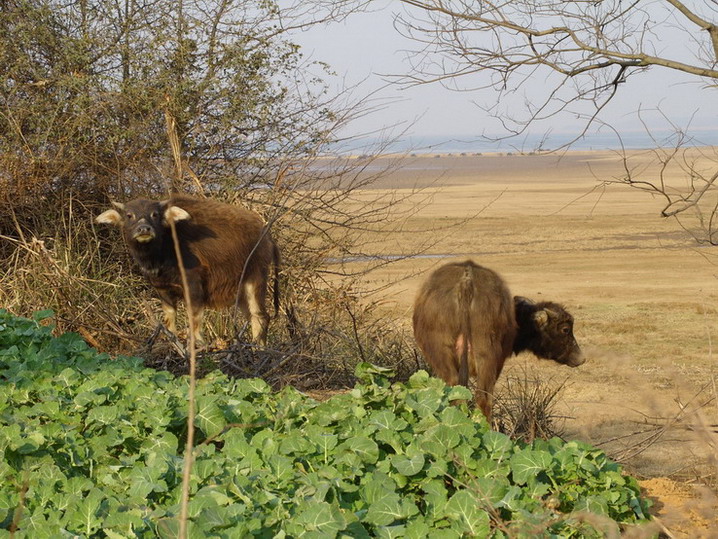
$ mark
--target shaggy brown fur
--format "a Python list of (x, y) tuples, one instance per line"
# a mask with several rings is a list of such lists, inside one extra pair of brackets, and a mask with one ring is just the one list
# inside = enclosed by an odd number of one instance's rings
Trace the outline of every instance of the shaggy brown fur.
[(218, 309), (237, 305), (251, 322), (253, 339), (265, 345), (269, 317), (265, 307), (269, 267), (274, 262), (274, 299), (275, 313), (278, 308), (278, 282), (279, 252), (259, 215), (247, 209), (207, 199), (201, 199), (183, 195), (175, 195), (168, 200), (159, 202), (139, 198), (125, 204), (113, 203), (115, 209), (108, 210), (97, 217), (96, 222), (120, 225), (127, 248), (143, 274), (157, 291), (162, 302), (165, 326), (175, 334), (176, 303), (183, 298), (183, 287), (170, 227), (170, 220), (175, 222), (183, 264), (186, 270), (196, 339), (201, 341), (201, 327), (204, 308)]
[[(444, 265), (431, 274), (420, 290), (414, 305), (413, 324), (415, 339), (434, 374), (450, 385), (468, 385), (469, 376), (476, 379), (475, 403), (490, 420), (493, 390), (508, 355), (529, 349), (541, 357), (556, 360), (574, 367), (584, 361), (572, 332), (572, 317), (558, 304), (531, 305), (523, 298), (514, 299), (498, 273), (469, 261)], [(516, 309), (520, 307), (522, 318), (517, 318)]]

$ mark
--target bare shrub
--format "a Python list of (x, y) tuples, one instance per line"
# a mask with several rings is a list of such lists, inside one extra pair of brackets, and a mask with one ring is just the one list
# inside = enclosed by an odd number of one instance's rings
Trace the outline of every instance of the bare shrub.
[(503, 380), (501, 387), (494, 396), (493, 421), (493, 428), (515, 439), (521, 439), (529, 443), (537, 438), (546, 439), (562, 435), (562, 421), (566, 418), (557, 412), (557, 406), (561, 400), (566, 380), (544, 379), (524, 367), (519, 374), (510, 373)]
[(49, 308), (55, 311), (54, 321), (58, 332), (77, 331), (93, 346), (101, 350), (132, 351), (141, 340), (136, 334), (138, 322), (143, 316), (143, 303), (133, 295), (133, 290), (144, 290), (146, 286), (141, 278), (129, 271), (127, 261), (121, 257), (110, 263), (105, 263), (107, 247), (100, 244), (93, 228), (81, 222), (86, 211), (76, 207), (71, 198), (67, 205), (58, 209), (55, 231), (39, 230), (30, 237), (20, 230), (16, 237), (1, 235), (0, 240), (7, 254), (3, 260), (3, 270), (0, 274), (0, 304), (16, 313), (26, 315)]

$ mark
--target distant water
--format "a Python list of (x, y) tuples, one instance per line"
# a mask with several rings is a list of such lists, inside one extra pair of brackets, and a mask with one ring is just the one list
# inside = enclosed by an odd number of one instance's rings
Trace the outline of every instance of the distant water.
[(372, 153), (380, 145), (383, 153), (393, 152), (442, 153), (520, 152), (527, 152), (560, 148), (570, 143), (570, 150), (617, 150), (624, 148), (628, 150), (645, 149), (660, 147), (674, 147), (682, 139), (682, 146), (718, 146), (718, 128), (714, 130), (703, 129), (691, 131), (686, 135), (680, 135), (673, 131), (654, 131), (650, 135), (643, 131), (624, 133), (620, 133), (620, 139), (615, 133), (591, 133), (577, 139), (577, 134), (524, 135), (502, 140), (492, 140), (483, 137), (459, 136), (412, 136), (400, 138), (389, 143), (378, 139), (369, 137), (352, 139), (332, 147), (331, 151), (340, 154)]

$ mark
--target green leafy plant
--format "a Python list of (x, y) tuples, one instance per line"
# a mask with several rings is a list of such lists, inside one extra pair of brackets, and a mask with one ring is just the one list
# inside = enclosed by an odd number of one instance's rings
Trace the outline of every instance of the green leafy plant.
[[(352, 390), (319, 403), (288, 387), (276, 394), (260, 379), (233, 380), (214, 372), (198, 382), (196, 426), (199, 430), (192, 472), (189, 532), (191, 537), (283, 536), (302, 537), (416, 537), (599, 536), (648, 519), (646, 501), (640, 499), (638, 485), (602, 452), (583, 443), (553, 440), (523, 444), (489, 429), (483, 418), (449, 402), (470, 397), (466, 388), (451, 388), (420, 370), (405, 384), (390, 384), (389, 371), (363, 362), (357, 368), (358, 385)], [(18, 318), (0, 309), (0, 477), (0, 537), (13, 529), (16, 537), (55, 537), (68, 534), (87, 537), (174, 537), (177, 533), (186, 414), (186, 380), (143, 367), (137, 358), (111, 358), (88, 347), (77, 334), (52, 337), (51, 328), (37, 323), (51, 313), (41, 313), (33, 320)]]

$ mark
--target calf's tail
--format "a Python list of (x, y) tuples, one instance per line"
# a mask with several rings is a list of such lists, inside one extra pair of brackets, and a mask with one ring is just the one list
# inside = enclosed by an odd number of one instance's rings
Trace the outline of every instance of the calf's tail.
[(474, 290), (472, 270), (470, 267), (466, 267), (462, 276), (459, 282), (458, 291), (458, 300), (460, 323), (460, 335), (459, 339), (461, 342), (456, 343), (462, 348), (456, 352), (460, 354), (459, 383), (467, 388), (469, 384), (469, 356), (471, 344), (470, 340), (472, 335), (471, 326), (471, 305), (473, 300)]

